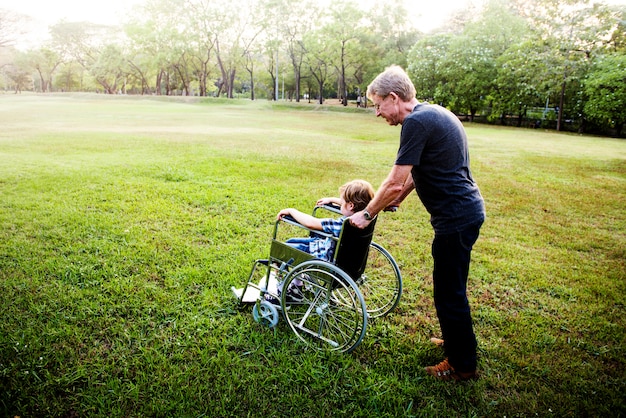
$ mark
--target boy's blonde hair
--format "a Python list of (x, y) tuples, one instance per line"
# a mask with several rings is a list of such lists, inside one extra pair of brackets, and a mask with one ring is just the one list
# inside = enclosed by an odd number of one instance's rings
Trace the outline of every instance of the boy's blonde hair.
[(354, 213), (365, 209), (368, 203), (371, 201), (375, 194), (374, 189), (370, 183), (364, 180), (357, 179), (349, 182), (340, 187), (339, 191), (342, 199), (354, 205)]

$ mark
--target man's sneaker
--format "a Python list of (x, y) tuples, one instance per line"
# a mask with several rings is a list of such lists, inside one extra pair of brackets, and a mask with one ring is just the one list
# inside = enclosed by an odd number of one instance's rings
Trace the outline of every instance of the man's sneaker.
[(431, 343), (435, 344), (436, 346), (443, 347), (444, 343), (444, 340), (436, 337), (431, 337), (433, 338), (430, 338)]
[(435, 366), (431, 366), (425, 367), (425, 371), (430, 375), (438, 379), (443, 380), (453, 380), (462, 381), (473, 380), (478, 379), (478, 375), (476, 371), (470, 372), (457, 372), (449, 363), (447, 357), (445, 360)]

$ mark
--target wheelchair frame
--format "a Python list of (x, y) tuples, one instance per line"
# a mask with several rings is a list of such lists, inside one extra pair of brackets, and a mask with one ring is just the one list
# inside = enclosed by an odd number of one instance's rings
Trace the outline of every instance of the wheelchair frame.
[[(354, 227), (346, 220), (338, 238), (326, 233), (309, 229), (288, 216), (275, 222), (269, 258), (255, 260), (247, 284), (241, 289), (231, 288), (241, 304), (254, 303), (252, 314), (255, 321), (271, 327), (277, 326), (281, 314), (295, 334), (306, 344), (318, 350), (351, 352), (360, 344), (365, 335), (368, 319), (384, 316), (393, 310), (399, 302), (402, 292), (402, 277), (396, 261), (382, 246), (372, 241), (375, 220), (364, 231)], [(282, 223), (307, 230), (310, 236), (328, 237), (337, 241), (332, 262), (324, 261), (297, 249), (278, 239), (279, 227)], [(336, 206), (326, 205), (314, 208), (313, 215), (317, 217), (317, 211), (321, 209), (340, 214), (340, 210)], [(259, 277), (264, 268), (263, 276)]]

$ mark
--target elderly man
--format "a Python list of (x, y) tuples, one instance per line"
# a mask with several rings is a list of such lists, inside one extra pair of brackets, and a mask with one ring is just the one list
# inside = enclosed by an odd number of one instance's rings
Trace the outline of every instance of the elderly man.
[(415, 88), (408, 76), (400, 67), (392, 66), (376, 77), (367, 89), (367, 97), (373, 102), (377, 116), (382, 116), (391, 126), (402, 125), (399, 149), (394, 166), (366, 208), (350, 217), (351, 223), (363, 229), (381, 210), (399, 205), (414, 189), (431, 217), (431, 223), (434, 230), (434, 238), (432, 243), (434, 300), (444, 342), (445, 359), (437, 365), (426, 367), (425, 371), (436, 378), (447, 380), (468, 380), (477, 378), (476, 342), (466, 289), (472, 248), (479, 235), (480, 228), (485, 218), (484, 201), (470, 171), (467, 138), (463, 126), (455, 115), (441, 106), (418, 102), (415, 96)]

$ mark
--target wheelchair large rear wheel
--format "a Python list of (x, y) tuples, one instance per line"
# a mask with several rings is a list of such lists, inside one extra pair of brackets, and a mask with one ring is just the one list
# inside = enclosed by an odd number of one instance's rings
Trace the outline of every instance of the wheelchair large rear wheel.
[(381, 317), (386, 315), (394, 309), (398, 304), (400, 300), (402, 292), (402, 280), (400, 271), (396, 262), (386, 249), (374, 242), (371, 242), (366, 267), (362, 275), (357, 282), (357, 283), (366, 303), (368, 315), (372, 318)]
[(367, 324), (366, 304), (358, 288), (352, 279), (344, 272), (334, 265), (320, 260), (312, 260), (300, 264), (293, 269), (285, 279), (281, 296), (281, 305), (284, 316), (291, 329), (299, 338), (309, 346), (317, 350), (330, 351), (350, 352), (358, 346), (365, 335)]

